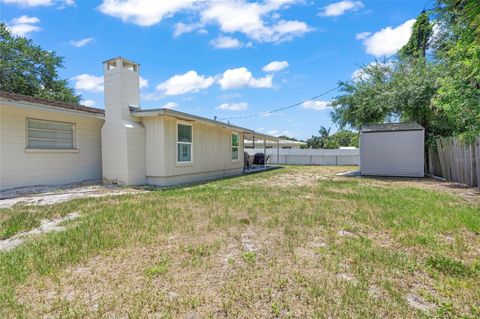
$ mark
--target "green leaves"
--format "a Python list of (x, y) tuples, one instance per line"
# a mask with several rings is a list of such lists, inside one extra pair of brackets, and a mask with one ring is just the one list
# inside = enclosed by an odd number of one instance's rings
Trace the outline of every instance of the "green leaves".
[(3, 23), (0, 23), (0, 64), (0, 89), (11, 92), (50, 99), (74, 103), (80, 103), (81, 96), (77, 95), (72, 88), (68, 87), (67, 81), (59, 78), (57, 70), (63, 67), (63, 58), (56, 55), (56, 53), (44, 50), (39, 46), (35, 45), (31, 40), (21, 37), (13, 37)]
[(439, 0), (437, 5), (435, 19), (436, 28), (435, 34), (427, 13), (422, 11), (413, 27), (411, 38), (394, 59), (381, 62), (377, 61), (362, 67), (357, 78), (352, 82), (341, 82), (341, 95), (335, 98), (332, 104), (335, 108), (331, 115), (333, 120), (341, 127), (359, 127), (367, 124), (387, 122), (392, 120), (409, 122), (414, 121), (425, 127), (427, 143), (439, 136), (458, 136), (467, 141), (480, 134), (480, 1)]

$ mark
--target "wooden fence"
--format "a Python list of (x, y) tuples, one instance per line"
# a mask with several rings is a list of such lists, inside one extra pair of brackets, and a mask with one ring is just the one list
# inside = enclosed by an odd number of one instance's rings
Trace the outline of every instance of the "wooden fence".
[(436, 142), (436, 149), (430, 148), (428, 149), (429, 161), (428, 165), (429, 173), (435, 176), (443, 177), (448, 180), (473, 186), (480, 186), (480, 136), (473, 144), (467, 144), (463, 143), (456, 138), (450, 138), (439, 138)]

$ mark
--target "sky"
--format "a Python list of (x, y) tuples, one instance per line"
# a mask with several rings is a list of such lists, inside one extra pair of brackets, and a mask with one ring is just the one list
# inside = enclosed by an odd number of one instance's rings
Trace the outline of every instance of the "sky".
[(319, 98), (279, 112), (269, 111), (301, 102), (336, 87), (339, 81), (353, 80), (360, 67), (393, 54), (408, 41), (415, 18), (430, 1), (400, 0), (348, 0), (338, 1), (272, 0), (255, 1), (239, 0), (60, 0), (0, 0), (0, 18), (16, 36), (28, 37), (45, 49), (53, 51), (66, 59), (60, 73), (83, 98), (82, 104), (103, 109), (103, 90), (102, 61), (121, 55), (140, 64), (141, 107), (145, 109), (165, 107), (209, 118), (217, 117), (234, 124), (272, 135), (286, 135), (304, 140), (318, 133), (320, 126), (331, 127), (333, 132), (338, 129), (330, 117), (330, 101), (342, 92), (334, 91)]

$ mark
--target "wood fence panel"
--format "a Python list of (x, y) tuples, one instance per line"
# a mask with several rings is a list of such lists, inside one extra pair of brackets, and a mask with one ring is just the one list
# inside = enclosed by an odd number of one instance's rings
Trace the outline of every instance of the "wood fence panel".
[(475, 144), (475, 159), (476, 173), (476, 177), (477, 185), (480, 189), (480, 137), (478, 137)]
[[(458, 138), (440, 138), (436, 140), (438, 159), (438, 165), (443, 176), (442, 177), (448, 180), (473, 186), (478, 186), (480, 183), (480, 137), (476, 139), (475, 143), (471, 144), (466, 144), (460, 141)], [(432, 159), (429, 161), (435, 173), (434, 152), (429, 149), (429, 153)]]

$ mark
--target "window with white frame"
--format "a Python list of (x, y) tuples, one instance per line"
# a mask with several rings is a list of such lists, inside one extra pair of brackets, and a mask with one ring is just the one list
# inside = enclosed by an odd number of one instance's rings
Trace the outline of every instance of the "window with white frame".
[(54, 150), (69, 149), (75, 149), (75, 124), (73, 123), (51, 121), (31, 119), (27, 119), (27, 149), (50, 149)]
[(177, 162), (192, 162), (192, 146), (193, 142), (192, 135), (192, 125), (189, 124), (177, 123)]
[(231, 159), (234, 160), (238, 160), (239, 158), (239, 146), (240, 134), (235, 132), (233, 132), (231, 136)]

